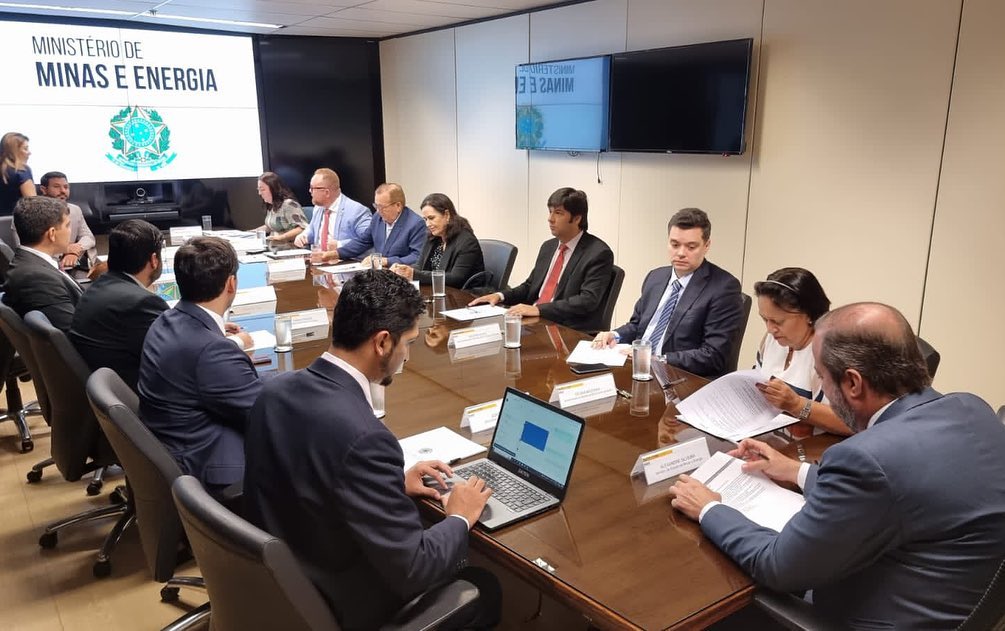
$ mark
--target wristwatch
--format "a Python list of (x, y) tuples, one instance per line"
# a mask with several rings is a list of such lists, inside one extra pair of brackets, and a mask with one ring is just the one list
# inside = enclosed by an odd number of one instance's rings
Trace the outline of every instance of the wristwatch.
[(798, 418), (801, 422), (807, 420), (810, 414), (812, 405), (812, 400), (807, 398), (805, 403), (798, 415)]

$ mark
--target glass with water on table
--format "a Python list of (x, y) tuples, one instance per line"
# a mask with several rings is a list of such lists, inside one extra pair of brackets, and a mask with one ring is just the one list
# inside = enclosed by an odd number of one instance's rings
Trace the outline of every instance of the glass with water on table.
[(315, 243), (311, 245), (310, 262), (313, 265), (319, 265), (323, 262), (322, 258), (323, 254), (323, 251), (319, 243)]
[(650, 362), (651, 364), (651, 346), (648, 341), (639, 339), (632, 342), (632, 379), (638, 381), (647, 381), (651, 379)]

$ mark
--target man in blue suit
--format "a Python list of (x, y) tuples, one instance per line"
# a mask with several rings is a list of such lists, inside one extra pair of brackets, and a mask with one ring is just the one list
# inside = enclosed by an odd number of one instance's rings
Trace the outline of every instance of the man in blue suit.
[(308, 228), (294, 239), (294, 243), (297, 247), (318, 244), (322, 250), (332, 250), (366, 239), (369, 232), (371, 217), (371, 211), (363, 205), (345, 196), (341, 191), (339, 177), (335, 171), (327, 168), (320, 168), (313, 175), (310, 182), (310, 193), (315, 207)]
[(409, 282), (388, 270), (358, 273), (343, 285), (333, 316), (331, 347), (305, 370), (280, 375), (267, 384), (251, 412), (246, 442), (247, 462), (243, 500), (247, 519), (287, 543), (333, 610), (343, 629), (375, 629), (386, 623), (405, 602), (458, 574), (479, 585), (482, 607), (465, 615), (468, 628), (490, 626), (498, 619), (499, 587), (492, 574), (473, 568), (464, 568), (469, 530), (480, 515), (491, 492), (477, 477), (454, 487), (445, 504), (446, 518), (425, 529), (414, 498), (440, 498), (439, 492), (422, 484), (424, 474), (443, 483), (442, 474), (451, 475), (451, 467), (440, 461), (420, 462), (405, 472), (402, 450), (397, 439), (372, 412), (370, 383), (388, 385), (408, 357), (409, 346), (418, 338), (418, 316), (426, 310), (422, 298)]
[(858, 433), (825, 451), (819, 466), (790, 460), (760, 441), (745, 439), (731, 455), (748, 460), (743, 468), (802, 486), (806, 504), (779, 533), (753, 523), (736, 510), (718, 502), (722, 497), (685, 475), (673, 488), (673, 506), (701, 524), (702, 531), (759, 583), (780, 591), (810, 590), (814, 609), (846, 628), (955, 629), (979, 601), (1005, 554), (1005, 428), (985, 402), (969, 393), (942, 395), (928, 386), (930, 378), (910, 325), (894, 308), (874, 303), (858, 303), (837, 309), (817, 320), (812, 350), (825, 393), (836, 413)]
[(612, 346), (619, 342), (629, 343), (637, 339), (649, 341), (655, 355), (665, 355), (667, 363), (701, 376), (716, 377), (732, 368), (727, 365), (740, 330), (744, 325), (740, 284), (734, 276), (705, 259), (710, 245), (711, 224), (706, 213), (698, 208), (685, 208), (674, 214), (668, 225), (668, 243), (671, 265), (652, 270), (643, 281), (642, 291), (629, 322), (613, 331), (602, 332), (595, 337), (594, 346)]
[[(352, 259), (359, 258), (371, 250), (380, 255), (382, 268), (394, 264), (411, 265), (416, 262), (427, 238), (427, 232), (423, 218), (406, 206), (405, 196), (400, 185), (393, 183), (385, 183), (376, 188), (373, 205), (377, 212), (372, 219), (369, 232), (365, 237), (338, 248), (337, 259)], [(326, 256), (325, 261), (336, 260), (334, 256)], [(363, 261), (369, 265), (369, 256)]]
[(261, 389), (261, 383), (250, 359), (239, 346), (251, 347), (251, 338), (243, 332), (234, 340), (226, 338), (224, 316), (236, 296), (238, 259), (230, 243), (215, 237), (197, 237), (176, 252), (174, 268), (181, 299), (175, 308), (162, 313), (149, 329), (144, 342), (139, 376), (140, 415), (148, 427), (161, 441), (186, 473), (198, 477), (208, 489), (218, 491), (241, 480), (244, 473), (244, 436), (248, 413)]

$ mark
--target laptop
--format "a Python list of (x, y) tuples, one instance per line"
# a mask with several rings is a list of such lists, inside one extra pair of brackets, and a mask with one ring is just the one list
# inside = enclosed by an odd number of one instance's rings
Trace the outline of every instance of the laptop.
[(488, 530), (494, 530), (558, 506), (565, 496), (585, 425), (583, 419), (512, 388), (507, 387), (487, 457), (453, 468), (454, 474), (450, 482), (461, 483), (473, 474), (485, 480), (494, 491), (478, 521)]

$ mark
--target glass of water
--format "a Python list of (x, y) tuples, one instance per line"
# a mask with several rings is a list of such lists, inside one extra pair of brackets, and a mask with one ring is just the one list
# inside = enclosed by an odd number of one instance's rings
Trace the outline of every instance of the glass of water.
[(202, 215), (201, 217), (202, 227), (203, 231), (211, 231), (213, 226), (212, 225), (212, 215)]
[(442, 270), (435, 270), (431, 272), (432, 293), (433, 297), (446, 296), (445, 287), (445, 272)]
[(632, 376), (633, 380), (640, 381), (647, 381), (651, 379), (650, 363), (651, 357), (651, 347), (649, 342), (645, 340), (635, 340), (632, 344), (632, 363), (633, 361)]
[(374, 252), (370, 257), (370, 262), (372, 270), (378, 270), (382, 269), (382, 256), (379, 252)]
[(280, 353), (292, 351), (292, 317), (284, 315), (277, 315), (275, 319), (275, 331), (276, 341), (275, 352)]
[(504, 315), (504, 348), (520, 348), (521, 342), (522, 316), (518, 314), (512, 314), (508, 313)]

